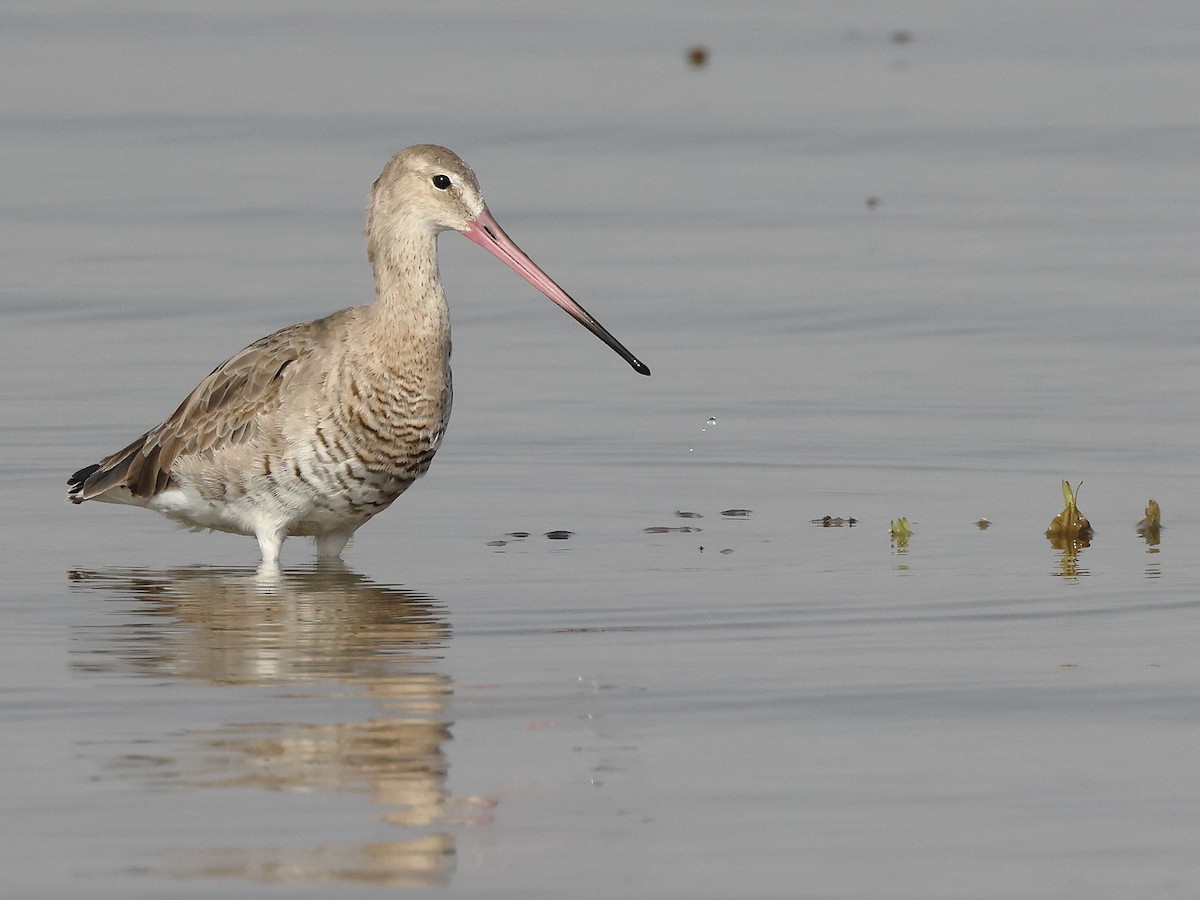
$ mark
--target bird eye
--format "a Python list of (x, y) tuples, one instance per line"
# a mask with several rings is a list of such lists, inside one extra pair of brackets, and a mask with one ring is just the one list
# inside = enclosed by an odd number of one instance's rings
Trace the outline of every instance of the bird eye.
[(433, 186), (439, 190), (445, 190), (449, 188), (451, 184), (451, 180), (446, 174), (437, 174), (431, 178)]

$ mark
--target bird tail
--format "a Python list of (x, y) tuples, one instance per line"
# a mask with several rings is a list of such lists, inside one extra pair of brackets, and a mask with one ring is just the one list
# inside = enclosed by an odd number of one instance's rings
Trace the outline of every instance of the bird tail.
[[(125, 448), (95, 464), (83, 467), (68, 478), (68, 499), (75, 504), (94, 499), (108, 502), (141, 504), (165, 485), (156, 483), (167, 479), (157, 472), (159, 449), (156, 444), (146, 456), (146, 436), (142, 436)], [(151, 483), (143, 485), (144, 480)]]
[(82, 495), (88, 478), (100, 469), (100, 465), (96, 463), (85, 467), (77, 471), (68, 478), (68, 499), (73, 503), (78, 504), (89, 498)]

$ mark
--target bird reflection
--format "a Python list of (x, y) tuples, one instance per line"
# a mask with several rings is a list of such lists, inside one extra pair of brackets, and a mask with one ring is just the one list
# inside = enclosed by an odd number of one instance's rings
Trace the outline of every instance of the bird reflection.
[[(454, 839), (440, 828), (476, 816), (470, 800), (456, 801), (447, 794), (444, 743), (450, 738), (447, 704), (453, 689), (449, 677), (436, 671), (441, 649), (450, 636), (441, 605), (430, 597), (370, 580), (340, 565), (289, 573), (207, 568), (80, 571), (69, 574), (73, 590), (95, 592), (119, 607), (113, 624), (80, 629), (74, 665), (78, 671), (201, 680), (222, 686), (305, 686), (272, 698), (271, 713), (298, 709), (311, 720), (246, 722), (164, 736), (172, 766), (144, 764), (147, 787), (194, 789), (210, 787), (302, 792), (352, 792), (369, 797), (378, 819), (404, 832), (397, 840), (355, 845), (256, 848), (216, 847), (188, 852), (168, 865), (175, 874), (191, 877), (231, 877), (274, 882), (344, 881), (394, 886), (433, 886), (447, 883), (453, 870)], [(363, 704), (348, 701), (346, 696), (370, 699), (369, 720), (329, 722), (348, 707), (361, 718)], [(114, 764), (125, 778), (145, 758), (145, 747)]]

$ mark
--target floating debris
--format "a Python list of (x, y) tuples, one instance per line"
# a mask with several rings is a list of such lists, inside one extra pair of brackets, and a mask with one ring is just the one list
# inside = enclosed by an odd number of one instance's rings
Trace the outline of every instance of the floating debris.
[(911, 44), (915, 38), (914, 32), (904, 29), (893, 31), (891, 35), (891, 41), (896, 44), (901, 45)]
[(827, 515), (817, 519), (810, 520), (810, 523), (816, 525), (827, 528), (832, 527), (853, 527), (858, 523), (854, 517), (846, 518)]
[(868, 196), (865, 201), (867, 208), (872, 210), (877, 208), (879, 204), (879, 198), (875, 196)]
[(643, 529), (644, 533), (656, 534), (677, 533), (698, 533), (702, 531), (701, 528), (690, 526), (677, 526), (673, 527), (665, 526), (654, 526)]
[(505, 537), (516, 539), (524, 539), (529, 537), (531, 533), (525, 532), (512, 532), (505, 535)]
[(605, 627), (560, 627), (549, 630), (553, 634), (576, 634), (603, 633), (610, 630)]
[(1082, 482), (1072, 491), (1070, 484), (1065, 480), (1061, 483), (1065, 507), (1052, 521), (1046, 533), (1052, 548), (1062, 553), (1059, 562), (1059, 570), (1056, 575), (1073, 581), (1089, 574), (1087, 568), (1081, 568), (1079, 564), (1079, 556), (1081, 549), (1089, 547), (1093, 532), (1092, 526), (1078, 508), (1077, 497)]
[(1094, 533), (1089, 521), (1079, 510), (1077, 504), (1077, 495), (1082, 482), (1073, 491), (1065, 479), (1062, 484), (1063, 495), (1066, 506), (1051, 522), (1046, 535), (1054, 549), (1065, 551), (1061, 565), (1063, 575), (1074, 578), (1081, 574), (1076, 559), (1079, 549), (1090, 546), (1090, 541)]
[(975, 523), (979, 530), (985, 530), (989, 528), (992, 523), (987, 518), (981, 518)]
[(893, 538), (903, 538), (907, 539), (911, 534), (911, 529), (909, 520), (905, 517), (890, 521), (890, 532)]
[(740, 509), (734, 508), (721, 511), (720, 516), (728, 518), (745, 518), (751, 515), (752, 511), (748, 509)]
[(504, 540), (496, 539), (498, 540), (494, 540), (486, 542), (486, 546), (493, 547), (501, 547), (506, 546), (508, 542)]
[(555, 530), (544, 533), (546, 538), (552, 540), (567, 540), (574, 536), (574, 532), (566, 530)]
[(705, 46), (697, 45), (690, 48), (687, 53), (687, 60), (692, 69), (699, 69), (706, 66), (709, 59), (709, 51)]
[(1082, 483), (1081, 481), (1073, 491), (1068, 481), (1063, 480), (1062, 489), (1065, 507), (1051, 522), (1045, 536), (1052, 539), (1059, 538), (1067, 540), (1089, 541), (1093, 533), (1092, 525), (1080, 511), (1077, 504), (1077, 495)]
[(684, 518), (697, 519), (702, 517), (701, 513), (686, 511), (681, 511), (677, 510), (675, 513), (675, 517)]
[(1137, 524), (1137, 531), (1144, 539), (1149, 547), (1155, 547), (1160, 543), (1161, 513), (1159, 505), (1154, 499), (1149, 499), (1145, 512), (1145, 517)]
[(734, 549), (730, 548), (726, 548), (719, 551), (723, 555), (729, 555), (735, 553)]
[(1150, 530), (1156, 530), (1160, 528), (1161, 512), (1160, 506), (1154, 499), (1150, 499), (1145, 510), (1145, 517), (1137, 524), (1137, 529), (1140, 533), (1144, 533)]

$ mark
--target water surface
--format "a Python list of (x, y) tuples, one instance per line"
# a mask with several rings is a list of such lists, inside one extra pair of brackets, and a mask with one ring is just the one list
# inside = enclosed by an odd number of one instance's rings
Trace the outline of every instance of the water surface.
[[(107, 5), (65, 3), (9, 5), (0, 15), (0, 122), (6, 174), (0, 192), (4, 517), (1, 880), (6, 897), (321, 896), (408, 891), (487, 897), (1188, 897), (1196, 895), (1198, 686), (1196, 411), (1200, 397), (1195, 85), (1200, 39), (1190, 4), (1077, 4), (761, 6), (446, 3), (422, 12), (384, 3)], [(344, 569), (317, 570), (307, 541), (288, 541), (281, 579), (259, 578), (253, 540), (184, 532), (145, 512), (64, 502), (65, 476), (155, 424), (220, 360), (270, 330), (370, 298), (360, 208), (389, 154), (422, 140), (449, 144), (475, 166), (492, 210), (517, 241), (655, 371), (643, 380), (508, 271), (452, 234), (441, 241), (455, 328), (455, 417), (431, 473), (350, 544)], [(1090, 546), (1064, 553), (1044, 538), (1065, 478), (1084, 482), (1079, 503), (1098, 531)], [(1162, 503), (1165, 526), (1157, 543), (1133, 530), (1150, 496)], [(913, 525), (907, 548), (889, 539), (888, 522), (904, 515)], [(824, 515), (856, 518), (853, 528), (812, 525)], [(687, 64), (694, 44), (710, 48), (705, 68)]]

